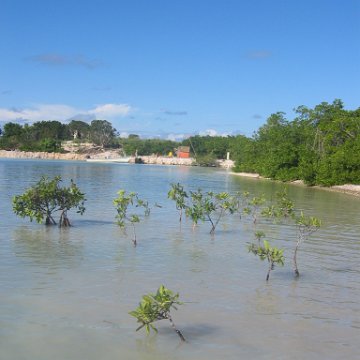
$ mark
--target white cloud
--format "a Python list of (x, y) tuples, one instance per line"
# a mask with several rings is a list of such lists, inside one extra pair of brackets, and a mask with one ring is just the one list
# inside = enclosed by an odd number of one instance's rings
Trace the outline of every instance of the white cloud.
[(226, 137), (230, 135), (229, 133), (218, 133), (216, 130), (212, 129), (208, 129), (204, 131), (200, 131), (199, 134), (201, 136), (208, 136), (213, 137), (217, 136)]
[(75, 108), (67, 105), (55, 104), (42, 105), (44, 104), (22, 109), (6, 108), (0, 108), (0, 121), (4, 122), (15, 121), (21, 122), (22, 121), (35, 122), (45, 120), (50, 120), (67, 121), (70, 119), (79, 118), (92, 120), (99, 119), (112, 119), (128, 115), (132, 110), (131, 106), (127, 104), (107, 104), (99, 105), (89, 110)]
[(63, 105), (40, 105), (34, 108), (14, 109), (15, 108), (8, 109), (4, 108), (0, 108), (0, 121), (6, 121), (27, 120), (33, 122), (43, 120), (51, 120), (56, 119), (63, 120), (69, 117), (74, 113), (75, 109), (69, 106)]
[(172, 133), (167, 135), (166, 139), (172, 141), (181, 141), (189, 137), (189, 134), (174, 134)]
[(201, 136), (217, 136), (217, 131), (213, 129), (208, 129), (204, 131), (200, 131), (199, 134)]
[(127, 132), (120, 132), (119, 136), (121, 137), (119, 138), (128, 138), (129, 137), (129, 133)]
[(103, 118), (111, 117), (124, 116), (128, 115), (131, 109), (131, 107), (127, 104), (103, 104), (105, 105), (100, 105), (96, 107), (92, 110), (89, 110), (88, 113), (92, 113), (98, 116), (99, 117), (105, 117)]

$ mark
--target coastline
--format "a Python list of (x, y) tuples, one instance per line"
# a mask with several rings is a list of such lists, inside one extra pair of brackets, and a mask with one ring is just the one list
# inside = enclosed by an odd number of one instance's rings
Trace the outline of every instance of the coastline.
[[(94, 156), (94, 154), (87, 154), (89, 153), (79, 154), (74, 152), (64, 153), (31, 152), (25, 152), (17, 150), (12, 151), (0, 150), (0, 158), (15, 159), (33, 159), (56, 160), (62, 160), (85, 161), (89, 158)], [(144, 164), (155, 165), (169, 165), (192, 166), (195, 159), (191, 158), (183, 159), (174, 157), (172, 158), (157, 156), (140, 156), (144, 160)], [(313, 186), (313, 188), (327, 191), (338, 192), (358, 197), (360, 197), (360, 185), (354, 184), (345, 184), (343, 185), (337, 185), (329, 187)], [(238, 172), (238, 173), (231, 171), (227, 173), (232, 175), (256, 179), (268, 179), (255, 173)], [(289, 183), (290, 184), (302, 186), (306, 186), (302, 180), (297, 180)], [(102, 158), (106, 158), (104, 157), (110, 154), (108, 153), (99, 154), (95, 157)], [(134, 163), (136, 158), (132, 157), (129, 163)], [(221, 167), (227, 167), (228, 163)]]
[[(0, 150), (0, 158), (15, 159), (29, 159), (52, 160), (66, 160), (85, 161), (88, 159), (96, 159), (101, 160), (118, 158), (119, 156), (118, 151), (106, 151), (94, 154), (95, 153), (88, 152), (79, 154), (74, 152), (60, 153), (34, 152), (25, 152), (17, 150), (11, 151), (4, 150)], [(164, 157), (160, 156), (152, 155), (150, 156), (140, 156), (140, 157), (144, 164), (163, 165), (171, 165), (192, 166), (196, 159), (190, 158)], [(135, 163), (135, 157), (131, 157), (128, 163)]]
[(0, 158), (17, 159), (33, 159), (56, 160), (86, 160), (87, 154), (67, 153), (59, 153), (37, 152), (25, 152), (17, 150), (12, 151), (4, 150), (0, 150)]
[[(328, 187), (318, 186), (312, 186), (312, 188), (314, 188), (327, 191), (336, 192), (352, 195), (358, 197), (360, 197), (360, 185), (354, 184), (346, 184), (342, 185), (336, 185)], [(239, 172), (239, 173), (234, 172), (230, 172), (231, 176), (232, 175), (251, 178), (256, 179), (268, 179), (268, 178), (263, 177), (258, 174), (252, 173)], [(296, 181), (288, 182), (288, 184), (289, 184), (307, 187), (307, 185), (301, 180), (294, 180)], [(270, 179), (268, 180), (277, 181), (275, 180)]]

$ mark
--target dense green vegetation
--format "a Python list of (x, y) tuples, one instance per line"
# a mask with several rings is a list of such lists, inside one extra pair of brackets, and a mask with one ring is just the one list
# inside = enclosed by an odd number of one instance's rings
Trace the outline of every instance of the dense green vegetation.
[(65, 140), (90, 141), (97, 145), (104, 147), (114, 146), (118, 146), (116, 139), (116, 132), (111, 123), (105, 120), (93, 120), (90, 125), (82, 121), (73, 120), (68, 124), (63, 124), (58, 121), (44, 121), (36, 122), (31, 125), (26, 124), (22, 125), (10, 122), (4, 125), (0, 139), (0, 148), (7, 150), (37, 151), (52, 152), (62, 152), (61, 142)]
[(282, 181), (303, 180), (308, 184), (328, 186), (347, 183), (360, 183), (360, 108), (353, 110), (345, 110), (342, 101), (337, 99), (331, 104), (324, 102), (312, 108), (300, 105), (295, 111), (296, 117), (289, 121), (282, 112), (273, 113), (251, 138), (242, 135), (232, 136), (193, 136), (180, 142), (161, 139), (142, 139), (134, 133), (127, 138), (118, 138), (116, 132), (111, 123), (105, 120), (94, 120), (89, 124), (75, 119), (68, 124), (63, 124), (57, 121), (45, 121), (37, 122), (32, 125), (20, 125), (16, 123), (6, 123), (3, 127), (0, 138), (0, 149), (12, 150), (62, 152), (61, 141), (65, 140), (90, 141), (99, 146), (121, 148), (128, 155), (148, 155), (152, 154), (167, 155), (180, 146), (189, 146), (199, 165), (206, 166), (214, 166), (217, 159), (225, 159), (228, 151), (236, 162), (235, 171), (254, 172), (266, 177)]
[(118, 139), (119, 144), (127, 155), (133, 155), (137, 153), (139, 155), (147, 155), (156, 154), (164, 156), (168, 155), (170, 152), (174, 153), (174, 151), (179, 145), (179, 143), (173, 141), (161, 139), (142, 139), (136, 135), (131, 135), (127, 138), (122, 138)]
[(311, 186), (317, 184), (327, 186), (348, 183), (360, 183), (360, 108), (353, 111), (344, 109), (341, 100), (335, 100), (332, 104), (322, 103), (311, 109), (304, 106), (298, 107), (295, 112), (297, 116), (291, 121), (287, 120), (284, 113), (272, 114), (267, 120), (266, 124), (261, 127), (251, 139), (247, 139), (243, 147), (236, 154), (236, 171), (256, 172), (265, 177), (286, 181), (301, 179)]
[(360, 108), (353, 110), (345, 110), (342, 101), (337, 99), (331, 104), (324, 102), (312, 108), (301, 106), (294, 110), (296, 115), (293, 120), (288, 120), (283, 112), (273, 113), (250, 139), (244, 136), (212, 137), (205, 137), (195, 136), (183, 141), (183, 144), (189, 145), (199, 158), (207, 157), (202, 163), (207, 164), (211, 163), (210, 155), (213, 159), (226, 157), (226, 152), (230, 150), (231, 158), (236, 161), (235, 171), (257, 173), (265, 177), (282, 181), (303, 180), (306, 184), (328, 186), (347, 183), (360, 183)]
[(55, 225), (56, 223), (53, 216), (55, 212), (60, 212), (59, 226), (69, 226), (71, 225), (66, 212), (74, 208), (82, 215), (85, 210), (84, 203), (86, 200), (84, 195), (72, 180), (69, 187), (61, 187), (60, 184), (62, 180), (60, 176), (57, 176), (51, 179), (43, 175), (40, 180), (33, 186), (28, 189), (21, 195), (17, 195), (13, 197), (13, 210), (15, 214), (23, 218), (28, 217), (31, 222), (34, 218), (38, 223), (42, 223), (45, 217), (45, 225)]

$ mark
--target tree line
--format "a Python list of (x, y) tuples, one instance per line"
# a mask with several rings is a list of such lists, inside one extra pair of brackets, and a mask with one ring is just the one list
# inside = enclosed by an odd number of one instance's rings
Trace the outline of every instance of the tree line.
[(9, 122), (4, 125), (1, 133), (0, 144), (0, 149), (10, 150), (33, 151), (62, 152), (61, 142), (65, 140), (75, 140), (85, 142), (90, 141), (100, 146), (105, 147), (113, 145), (114, 139), (116, 134), (116, 130), (111, 123), (105, 120), (94, 120), (89, 124), (79, 120), (72, 120), (69, 124), (64, 124), (58, 121), (42, 121), (36, 122), (31, 125), (27, 124), (22, 125), (17, 123)]
[(180, 142), (161, 139), (141, 139), (137, 134), (132, 134), (127, 138), (119, 138), (111, 123), (106, 120), (93, 120), (90, 124), (74, 119), (68, 124), (63, 124), (57, 121), (44, 121), (22, 125), (10, 122), (4, 125), (0, 139), (0, 148), (10, 150), (61, 152), (61, 140), (90, 141), (102, 147), (122, 148), (126, 154), (151, 155), (149, 154), (167, 155), (180, 146), (189, 146), (192, 154), (200, 165), (209, 166), (215, 165), (217, 159), (224, 159), (228, 151), (236, 164), (234, 171), (257, 173), (265, 177), (282, 181), (303, 180), (306, 184), (328, 186), (347, 183), (360, 183), (360, 108), (353, 110), (345, 110), (342, 100), (336, 99), (331, 103), (323, 102), (313, 108), (301, 106), (295, 109), (295, 119), (288, 120), (283, 112), (272, 113), (265, 123), (250, 138), (243, 135), (231, 136), (192, 136)]
[(187, 139), (183, 143), (191, 144), (198, 156), (213, 157), (209, 161), (218, 158), (224, 158), (229, 150), (236, 165), (233, 171), (256, 173), (268, 178), (284, 181), (302, 180), (309, 185), (329, 186), (348, 183), (360, 184), (360, 108), (353, 110), (345, 110), (342, 100), (336, 99), (331, 103), (323, 102), (312, 108), (301, 106), (295, 109), (295, 117), (291, 120), (287, 119), (284, 112), (278, 112), (270, 115), (265, 124), (258, 129), (251, 138), (240, 135), (224, 137), (203, 137), (197, 136)]
[(285, 181), (302, 180), (309, 185), (319, 185), (328, 186), (347, 183), (360, 183), (360, 108), (353, 110), (345, 110), (342, 101), (337, 99), (331, 104), (324, 102), (312, 108), (301, 106), (295, 109), (296, 117), (291, 121), (286, 118), (284, 113), (280, 112), (271, 115), (263, 126), (256, 132), (252, 138), (247, 138), (235, 154), (236, 164), (236, 171), (256, 172), (265, 177)]

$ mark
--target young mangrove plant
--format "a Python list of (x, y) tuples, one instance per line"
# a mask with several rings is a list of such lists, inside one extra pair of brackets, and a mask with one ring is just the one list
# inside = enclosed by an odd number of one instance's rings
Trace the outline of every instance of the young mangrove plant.
[(249, 252), (250, 252), (259, 257), (262, 261), (266, 259), (267, 259), (268, 263), (268, 271), (266, 277), (266, 281), (268, 281), (270, 276), (270, 272), (275, 269), (275, 264), (282, 266), (284, 265), (285, 259), (283, 254), (284, 250), (283, 249), (279, 249), (275, 247), (270, 247), (269, 241), (265, 240), (263, 242), (263, 246), (252, 244), (251, 243), (248, 247)]
[(60, 212), (59, 226), (71, 226), (67, 213), (69, 210), (75, 208), (79, 214), (83, 214), (85, 210), (84, 203), (86, 200), (84, 195), (72, 180), (69, 187), (61, 187), (60, 183), (62, 180), (60, 176), (55, 176), (52, 180), (45, 176), (42, 176), (38, 183), (26, 190), (24, 194), (14, 196), (12, 201), (14, 213), (24, 218), (28, 217), (32, 222), (34, 218), (38, 223), (42, 223), (45, 218), (45, 225), (55, 225), (54, 212)]
[(176, 208), (179, 212), (179, 220), (181, 224), (182, 218), (183, 210), (186, 209), (186, 200), (188, 197), (188, 195), (181, 184), (177, 183), (178, 184), (171, 184), (171, 188), (168, 193), (168, 198), (174, 201), (175, 201), (176, 207)]
[(186, 341), (184, 337), (180, 330), (178, 330), (171, 316), (170, 312), (171, 308), (177, 310), (177, 307), (174, 305), (180, 305), (183, 303), (178, 300), (179, 294), (175, 294), (170, 290), (165, 287), (166, 286), (161, 285), (155, 294), (144, 295), (138, 307), (133, 311), (129, 312), (129, 314), (137, 319), (137, 321), (141, 325), (135, 330), (138, 331), (144, 327), (148, 335), (151, 329), (157, 332), (157, 328), (153, 324), (153, 322), (167, 319), (170, 323), (175, 332), (176, 332), (182, 341)]
[(133, 192), (126, 194), (126, 191), (122, 189), (118, 191), (118, 197), (113, 200), (113, 203), (116, 209), (117, 213), (116, 217), (117, 223), (121, 228), (125, 228), (127, 223), (131, 224), (133, 231), (133, 238), (132, 240), (135, 247), (137, 244), (137, 239), (136, 234), (135, 223), (140, 222), (140, 216), (136, 213), (128, 214), (128, 210), (131, 205), (134, 208), (143, 208), (144, 214), (147, 217), (150, 213), (150, 208), (148, 202), (143, 200), (139, 198), (137, 193)]
[(210, 234), (214, 234), (216, 228), (218, 224), (222, 218), (226, 213), (234, 214), (238, 209), (238, 201), (236, 197), (230, 196), (227, 192), (223, 192), (219, 193), (209, 192), (203, 193), (201, 189), (194, 192), (190, 191), (190, 195), (191, 203), (186, 209), (186, 215), (192, 219), (194, 226), (200, 221), (208, 221), (211, 223), (211, 227)]
[(261, 207), (265, 202), (266, 201), (263, 195), (259, 197), (256, 197), (250, 198), (250, 194), (248, 192), (244, 192), (243, 195), (243, 202), (245, 202), (245, 205), (242, 210), (245, 215), (247, 215), (251, 216), (253, 222), (256, 226), (258, 219), (258, 215), (259, 217)]
[(255, 239), (257, 240), (258, 244), (259, 246), (261, 242), (261, 240), (264, 236), (265, 238), (265, 233), (262, 231), (258, 230), (254, 232)]
[(294, 203), (288, 196), (286, 188), (281, 191), (275, 193), (275, 202), (271, 205), (266, 207), (262, 210), (261, 214), (269, 218), (273, 218), (275, 222), (278, 222), (284, 220), (290, 219), (294, 219), (295, 215)]
[(275, 199), (275, 203), (272, 205), (264, 208), (261, 215), (274, 219), (275, 222), (280, 222), (289, 220), (293, 220), (297, 229), (297, 238), (293, 258), (293, 266), (295, 275), (296, 277), (300, 276), (297, 264), (297, 256), (298, 250), (301, 244), (306, 239), (315, 232), (316, 232), (321, 225), (321, 222), (318, 218), (314, 217), (305, 216), (301, 210), (299, 215), (297, 215), (298, 211), (295, 210), (294, 203), (288, 196), (286, 189), (282, 189), (284, 190), (276, 193)]
[(311, 217), (305, 216), (302, 211), (295, 221), (296, 225), (298, 234), (293, 257), (293, 265), (296, 278), (300, 275), (297, 264), (297, 253), (300, 246), (304, 241), (306, 239), (311, 235), (318, 230), (321, 225), (321, 221), (315, 217)]

